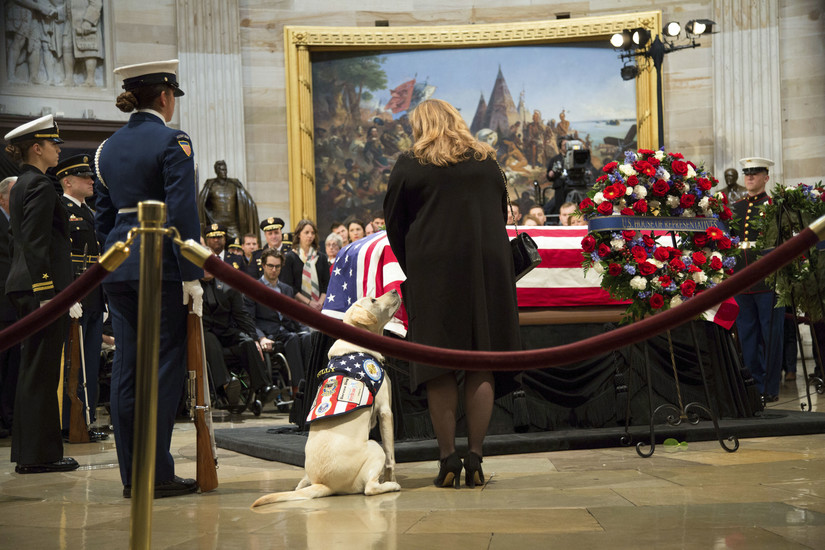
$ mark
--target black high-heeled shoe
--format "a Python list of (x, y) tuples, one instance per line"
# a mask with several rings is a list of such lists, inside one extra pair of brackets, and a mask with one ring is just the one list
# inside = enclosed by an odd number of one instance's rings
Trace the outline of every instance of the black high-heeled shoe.
[(465, 485), (470, 488), (473, 488), (477, 485), (484, 485), (485, 480), (481, 464), (483, 461), (482, 457), (471, 451), (464, 460), (465, 480)]
[(460, 475), (463, 465), (456, 452), (443, 459), (440, 459), (440, 468), (438, 476), (434, 481), (434, 485), (438, 487), (448, 487), (453, 486), (457, 489), (460, 489)]

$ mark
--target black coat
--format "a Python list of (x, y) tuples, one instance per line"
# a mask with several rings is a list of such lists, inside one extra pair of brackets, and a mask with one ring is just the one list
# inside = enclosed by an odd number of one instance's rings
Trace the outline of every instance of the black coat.
[[(244, 297), (245, 306), (255, 325), (257, 335), (258, 339), (265, 337), (275, 340), (280, 340), (286, 338), (293, 333), (301, 332), (305, 327), (292, 319), (283, 315), (279, 312), (250, 299), (249, 297)], [(294, 299), (294, 293), (291, 287), (279, 280), (277, 284), (279, 291), (286, 296)]]
[[(61, 199), (69, 215), (70, 237), (72, 258), (73, 278), (77, 278), (83, 274), (84, 270), (97, 261), (100, 252), (100, 248), (96, 235), (94, 223), (94, 213), (88, 206), (84, 207), (77, 204), (65, 195)], [(98, 285), (81, 302), (84, 312), (104, 312), (104, 302), (102, 285)]]
[[(298, 253), (294, 250), (290, 250), (284, 257), (283, 268), (279, 280), (292, 288), (295, 296), (301, 293), (302, 274), (303, 270), (303, 264)], [(319, 252), (317, 261), (315, 267), (318, 277), (320, 293), (325, 294), (327, 291), (330, 275), (329, 264), (325, 253)]]
[(238, 345), (243, 341), (256, 340), (256, 332), (254, 324), (244, 305), (243, 297), (238, 291), (215, 279), (200, 281), (204, 290), (203, 301), (203, 326), (205, 331), (209, 331), (216, 335), (224, 346)]
[[(731, 208), (734, 218), (738, 220), (740, 230), (730, 232), (735, 236), (739, 236), (742, 242), (754, 243), (760, 236), (753, 230), (752, 221), (761, 214), (758, 207), (771, 201), (769, 197), (765, 191), (755, 196), (746, 196), (742, 199), (732, 204)], [(760, 258), (748, 244), (747, 248), (743, 248), (736, 261), (735, 272), (738, 272), (755, 262)], [(763, 279), (744, 291), (743, 294), (770, 292), (769, 288)]]
[(0, 323), (9, 323), (15, 321), (17, 317), (14, 306), (11, 303), (5, 293), (5, 282), (10, 269), (10, 236), (9, 231), (10, 225), (4, 213), (0, 211)]
[[(505, 224), (507, 199), (503, 177), (495, 160), (489, 158), (483, 161), (470, 160), (444, 167), (422, 165), (408, 154), (399, 157), (392, 171), (384, 204), (384, 211), (390, 245), (407, 277), (402, 292), (409, 319), (409, 339), (414, 342), (443, 348), (500, 351), (521, 349), (513, 261)], [(410, 379), (414, 387), (446, 371), (414, 364)], [(497, 387), (500, 393), (507, 390), (503, 387)]]
[(11, 191), (9, 201), (13, 255), (5, 289), (6, 293), (19, 292), (30, 292), (39, 301), (50, 299), (70, 284), (72, 280), (70, 253), (69, 222), (67, 212), (54, 188), (53, 181), (33, 166), (23, 164), (23, 171)]

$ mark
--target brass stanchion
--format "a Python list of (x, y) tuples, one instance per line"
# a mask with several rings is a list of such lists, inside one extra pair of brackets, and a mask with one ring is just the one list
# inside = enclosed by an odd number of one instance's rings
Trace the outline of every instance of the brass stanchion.
[(163, 238), (166, 231), (163, 226), (166, 220), (166, 205), (158, 201), (145, 201), (138, 204), (139, 233), (141, 237), (138, 306), (138, 328), (134, 439), (132, 467), (132, 496), (130, 538), (130, 549), (149, 549), (151, 542), (151, 521), (154, 491), (157, 419), (159, 349), (162, 271), (162, 252)]

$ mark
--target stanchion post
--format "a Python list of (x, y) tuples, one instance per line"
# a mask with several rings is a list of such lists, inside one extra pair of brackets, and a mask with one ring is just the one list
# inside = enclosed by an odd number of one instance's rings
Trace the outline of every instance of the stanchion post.
[(138, 306), (138, 328), (134, 439), (132, 467), (132, 497), (130, 535), (130, 549), (149, 549), (151, 542), (151, 521), (154, 491), (157, 422), (158, 380), (162, 271), (162, 249), (164, 234), (163, 225), (166, 220), (166, 205), (158, 201), (146, 201), (138, 203), (138, 216), (141, 237)]

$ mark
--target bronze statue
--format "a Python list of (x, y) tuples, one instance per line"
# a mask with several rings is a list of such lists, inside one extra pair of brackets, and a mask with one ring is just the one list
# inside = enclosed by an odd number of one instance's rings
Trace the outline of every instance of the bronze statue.
[(214, 166), (217, 177), (207, 180), (199, 194), (198, 201), (198, 208), (202, 229), (214, 223), (225, 226), (227, 230), (227, 242), (232, 242), (250, 233), (258, 235), (259, 229), (259, 222), (256, 204), (238, 179), (227, 177), (227, 170), (226, 161), (218, 160)]
[(742, 186), (737, 184), (738, 177), (738, 173), (736, 169), (732, 168), (727, 168), (724, 173), (724, 177), (727, 187), (724, 191), (728, 196), (729, 201), (732, 203), (740, 200), (746, 196), (747, 190)]

